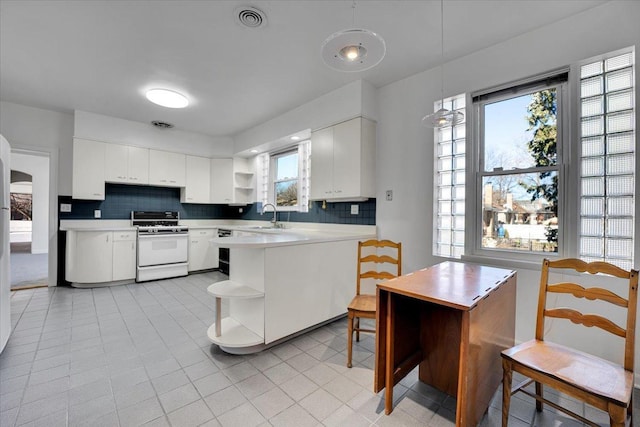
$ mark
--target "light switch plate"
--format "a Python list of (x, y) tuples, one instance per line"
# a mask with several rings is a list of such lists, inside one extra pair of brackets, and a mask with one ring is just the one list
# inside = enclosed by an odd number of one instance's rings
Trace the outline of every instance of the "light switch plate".
[(393, 190), (387, 190), (386, 193), (386, 200), (388, 201), (392, 201), (393, 199)]
[(359, 213), (359, 205), (351, 205), (351, 214), (354, 215), (358, 215)]
[(60, 206), (60, 212), (71, 212), (71, 204), (65, 203), (61, 203)]
[(94, 218), (98, 219), (101, 218), (101, 210), (94, 210)]

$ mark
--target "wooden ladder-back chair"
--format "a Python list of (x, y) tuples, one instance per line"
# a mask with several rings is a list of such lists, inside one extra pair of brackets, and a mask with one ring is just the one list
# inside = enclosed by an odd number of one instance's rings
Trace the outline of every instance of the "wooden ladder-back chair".
[[(502, 427), (507, 426), (511, 394), (521, 391), (535, 398), (537, 411), (541, 411), (543, 402), (591, 426), (598, 426), (595, 423), (543, 397), (543, 384), (609, 413), (611, 427), (624, 427), (628, 417), (632, 419), (634, 372), (634, 346), (638, 284), (638, 270), (627, 271), (606, 262), (586, 262), (576, 259), (567, 259), (552, 261), (544, 259), (541, 274), (535, 339), (502, 351), (503, 383)], [(588, 327), (596, 327), (624, 339), (624, 359), (621, 365), (565, 346), (544, 340), (545, 318), (567, 319), (576, 324)], [(594, 314), (585, 314), (570, 308), (547, 308), (547, 293), (558, 293), (590, 300), (600, 300), (626, 309), (626, 324), (623, 328), (605, 317)], [(565, 270), (558, 273), (585, 272), (593, 274), (601, 273), (628, 280), (628, 294), (627, 299), (603, 287), (586, 288), (576, 283), (565, 282), (549, 284), (549, 268)], [(512, 389), (512, 371), (520, 373), (529, 378)], [(535, 393), (522, 389), (535, 381)]]
[[(401, 275), (401, 243), (396, 243), (389, 240), (370, 240), (362, 242), (358, 242), (358, 257), (356, 287), (356, 295), (352, 300), (348, 307), (348, 356), (347, 367), (352, 368), (352, 357), (353, 333), (355, 330), (356, 336), (356, 341), (360, 341), (360, 332), (376, 333), (375, 329), (360, 328), (360, 318), (376, 319), (376, 295), (361, 293), (361, 281), (364, 279), (372, 279), (380, 281), (388, 280), (397, 277)], [(385, 254), (380, 255), (376, 254), (363, 255), (363, 248), (372, 248), (379, 249), (389, 248), (387, 251), (393, 252), (396, 256)], [(375, 263), (377, 267), (375, 271), (371, 270), (363, 271), (364, 264)]]

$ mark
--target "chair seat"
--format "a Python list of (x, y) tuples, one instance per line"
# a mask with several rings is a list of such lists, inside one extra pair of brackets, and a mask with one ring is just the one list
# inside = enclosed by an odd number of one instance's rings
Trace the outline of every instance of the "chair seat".
[[(371, 313), (373, 318), (375, 317), (376, 307), (376, 295), (359, 294), (361, 295), (356, 295), (348, 306), (348, 310), (352, 310), (361, 313)], [(359, 317), (364, 317), (363, 315)]]
[(620, 405), (625, 406), (630, 402), (634, 379), (633, 372), (626, 370), (621, 366), (604, 359), (557, 344), (545, 341), (531, 340), (501, 352), (503, 357), (528, 367), (540, 373), (548, 375), (561, 382)]

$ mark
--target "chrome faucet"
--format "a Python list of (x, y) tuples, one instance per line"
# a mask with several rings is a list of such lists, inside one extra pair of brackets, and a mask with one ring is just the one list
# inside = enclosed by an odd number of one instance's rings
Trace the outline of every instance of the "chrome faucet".
[(274, 215), (270, 222), (274, 225), (272, 226), (277, 228), (277, 209), (275, 205), (271, 203), (266, 203), (262, 208), (262, 214), (264, 214), (267, 206), (272, 206)]

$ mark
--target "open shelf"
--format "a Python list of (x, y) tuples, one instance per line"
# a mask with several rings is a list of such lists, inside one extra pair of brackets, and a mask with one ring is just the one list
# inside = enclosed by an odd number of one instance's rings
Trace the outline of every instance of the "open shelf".
[(256, 334), (241, 324), (231, 317), (222, 318), (221, 325), (221, 335), (218, 337), (215, 336), (216, 325), (215, 323), (210, 326), (207, 331), (208, 338), (211, 342), (220, 346), (230, 348), (245, 347), (257, 345), (264, 343), (264, 338)]
[[(249, 298), (259, 298), (264, 297), (264, 292), (259, 291), (252, 288), (230, 280), (226, 280), (224, 281), (216, 282), (207, 288), (208, 293), (216, 297), (223, 298), (234, 298), (238, 299)], [(224, 319), (223, 324), (224, 326)]]

